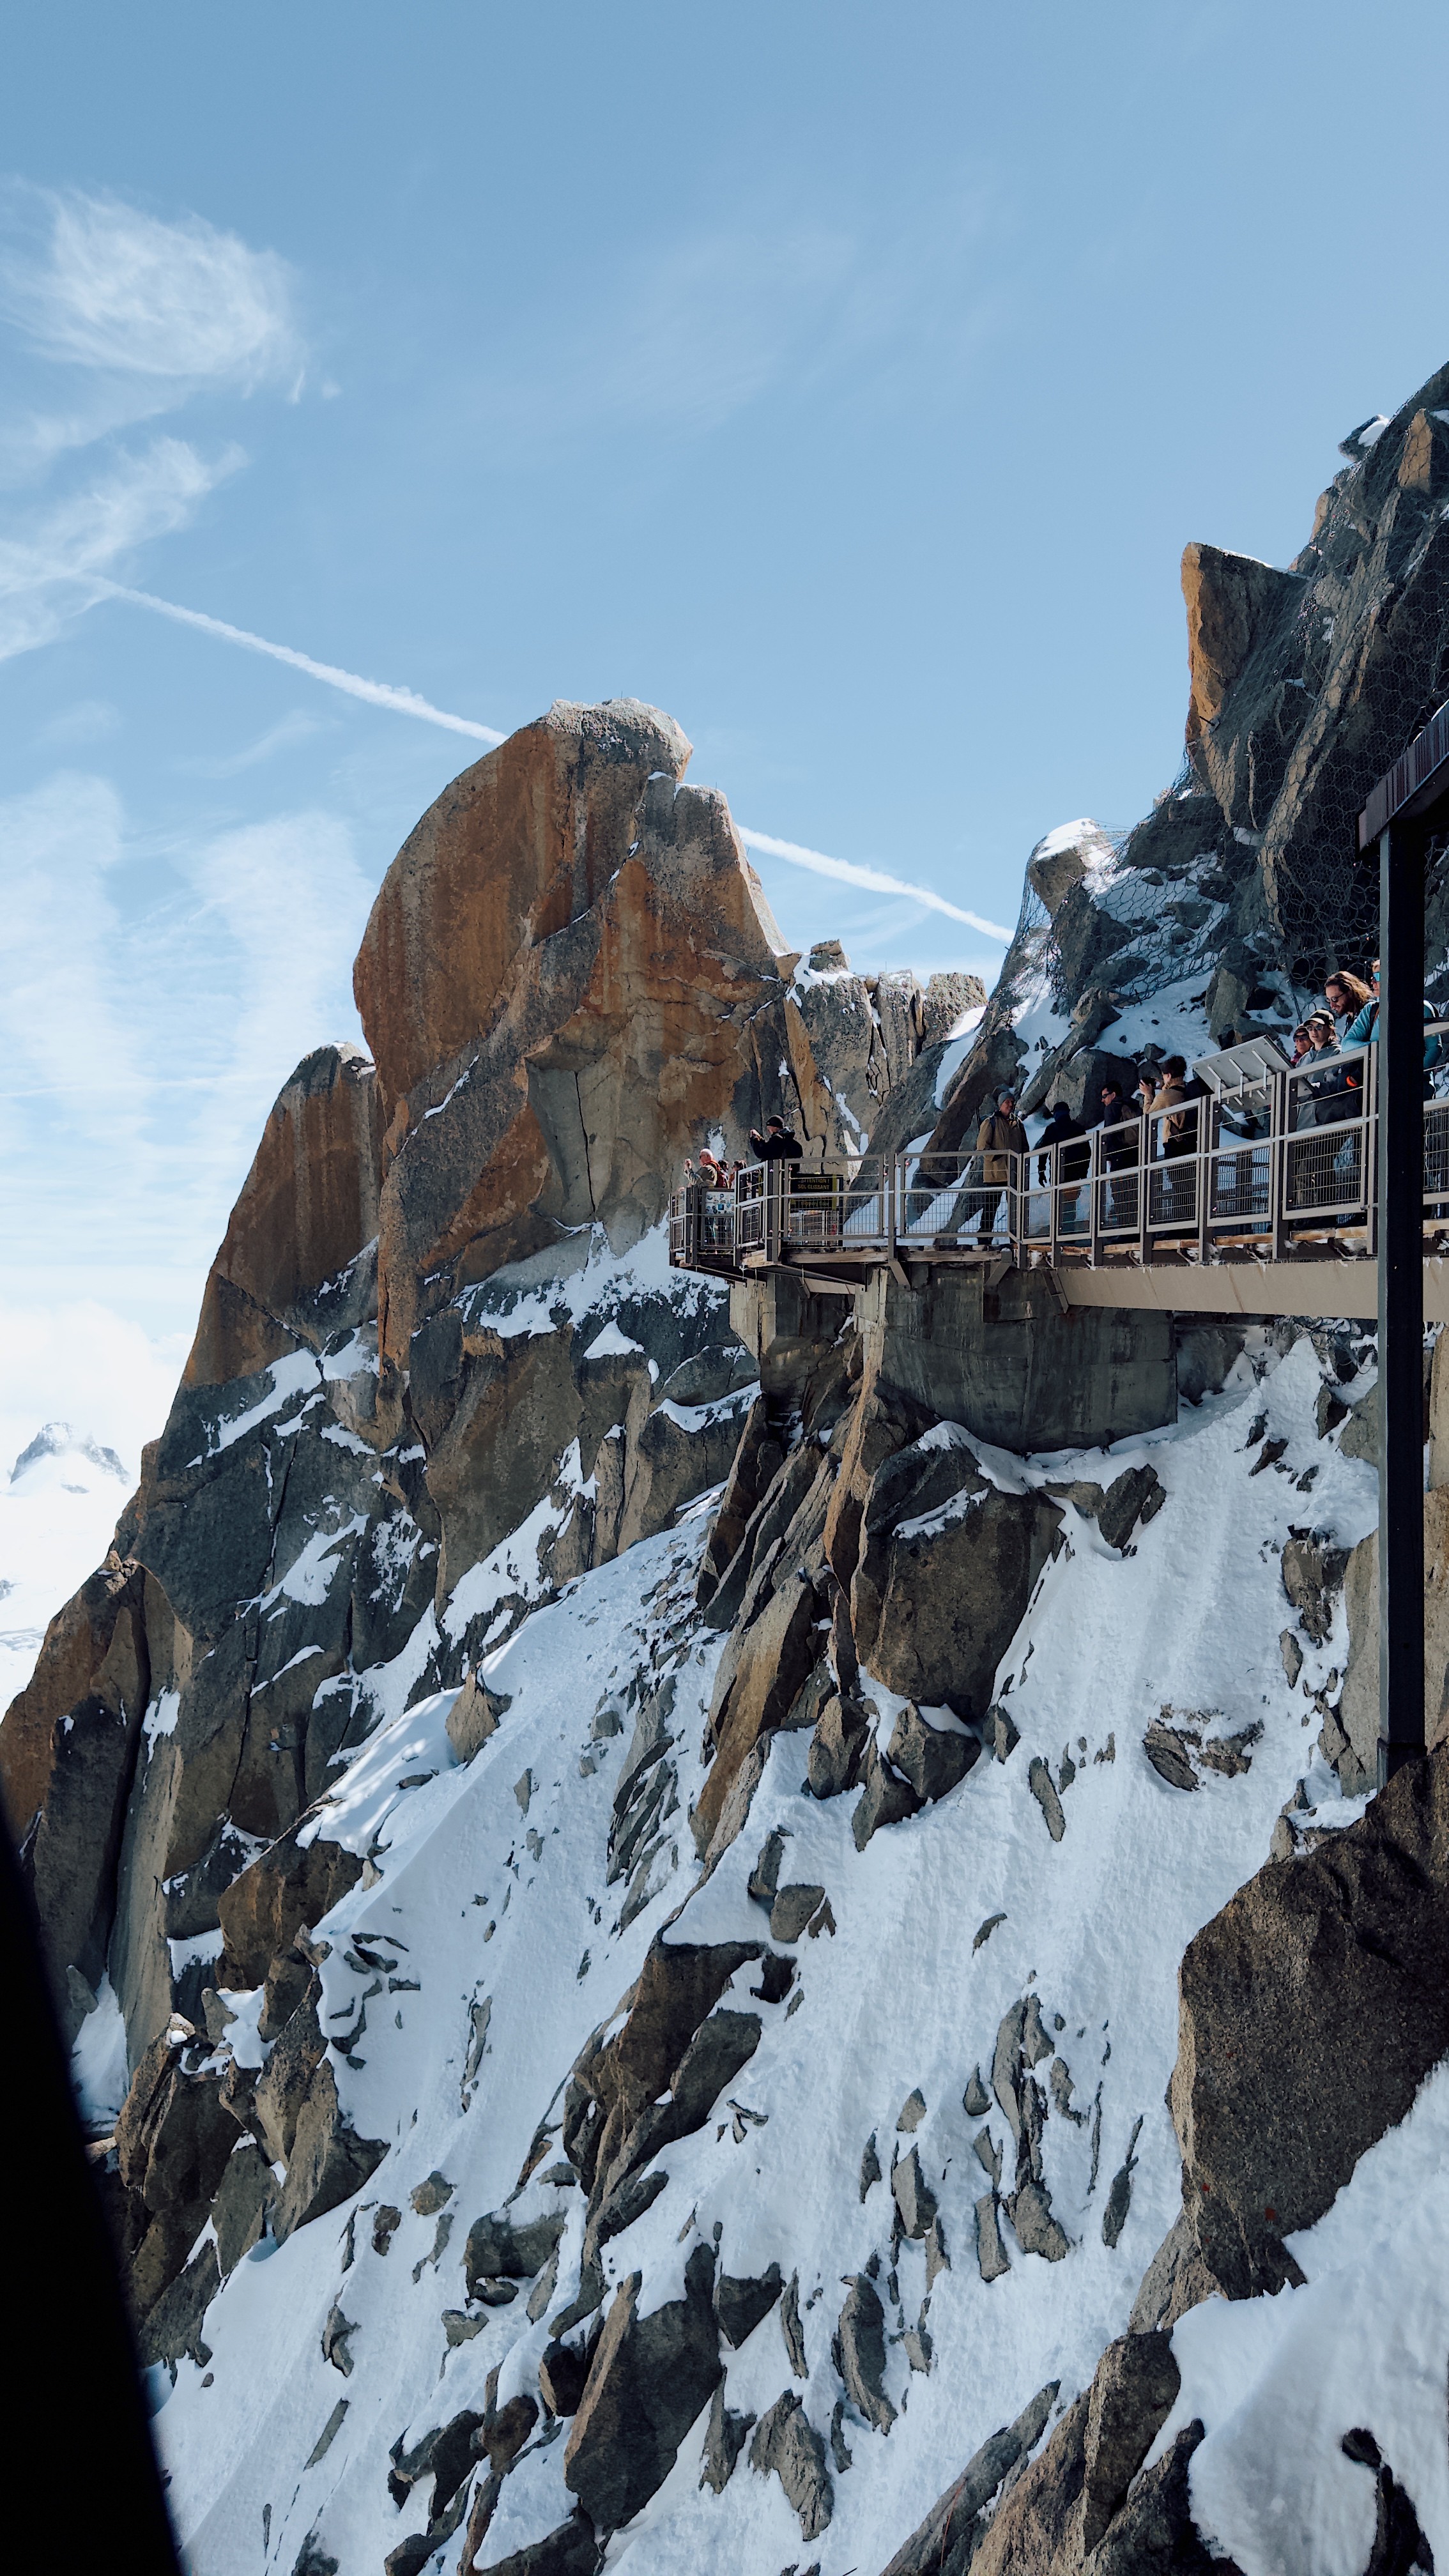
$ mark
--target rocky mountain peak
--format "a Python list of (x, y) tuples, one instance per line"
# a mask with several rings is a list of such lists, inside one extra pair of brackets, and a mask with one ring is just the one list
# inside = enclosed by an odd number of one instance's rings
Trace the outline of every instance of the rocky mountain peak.
[(682, 779), (693, 748), (671, 718), (634, 700), (618, 700), (587, 708), (560, 702), (461, 774), (436, 799), (393, 861), (373, 906), (353, 975), (357, 1005), (378, 1070), (387, 1116), (432, 1070), (486, 1033), (507, 999), (521, 952), (548, 940), (595, 906), (632, 844), (635, 813), (646, 783), (654, 773)]
[(128, 1482), (126, 1469), (114, 1449), (100, 1443), (91, 1436), (77, 1433), (68, 1422), (53, 1421), (45, 1424), (17, 1456), (10, 1470), (9, 1482), (13, 1488), (24, 1480), (33, 1484), (45, 1462), (64, 1462), (68, 1457), (124, 1482)]

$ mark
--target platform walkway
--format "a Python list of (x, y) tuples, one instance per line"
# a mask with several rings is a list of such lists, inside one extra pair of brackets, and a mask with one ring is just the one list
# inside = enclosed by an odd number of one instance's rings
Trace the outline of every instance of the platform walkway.
[[(913, 1286), (936, 1265), (985, 1265), (994, 1283), (1012, 1269), (1049, 1271), (1058, 1302), (1220, 1313), (1375, 1317), (1378, 1309), (1378, 1047), (1365, 1047), (1291, 1069), (1267, 1039), (1198, 1060), (1199, 1093), (1186, 1107), (1091, 1130), (1085, 1138), (1003, 1157), (1005, 1181), (988, 1187), (977, 1153), (918, 1154), (748, 1165), (725, 1193), (692, 1183), (674, 1193), (670, 1211), (670, 1264), (734, 1280), (777, 1266), (805, 1273), (814, 1289), (844, 1293), (883, 1268)], [(1449, 1320), (1449, 1022), (1425, 1030), (1440, 1039), (1446, 1062), (1425, 1079), (1423, 1173), (1424, 1311), (1427, 1320)]]

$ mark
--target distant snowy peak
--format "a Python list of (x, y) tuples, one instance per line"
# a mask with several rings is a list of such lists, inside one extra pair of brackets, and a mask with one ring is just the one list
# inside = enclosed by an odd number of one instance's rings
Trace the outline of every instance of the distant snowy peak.
[(84, 1464), (117, 1478), (123, 1484), (129, 1483), (128, 1471), (115, 1451), (86, 1435), (77, 1433), (69, 1423), (54, 1421), (45, 1424), (14, 1461), (9, 1480), (12, 1487), (23, 1480), (32, 1489), (60, 1482), (51, 1463), (78, 1466)]

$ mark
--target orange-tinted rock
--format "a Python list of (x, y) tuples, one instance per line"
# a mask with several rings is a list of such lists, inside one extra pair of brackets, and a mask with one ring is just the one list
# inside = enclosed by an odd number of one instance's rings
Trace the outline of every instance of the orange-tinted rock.
[[(781, 1062), (791, 1059), (775, 927), (720, 794), (676, 785), (688, 747), (667, 720), (631, 705), (620, 710), (556, 708), (449, 789), (398, 858), (379, 898), (358, 963), (357, 996), (386, 1090), (407, 1075), (412, 1087), (392, 1112), (380, 1212), (379, 1339), (382, 1356), (405, 1368), (421, 1280), (452, 1264), (456, 1288), (583, 1226), (602, 1224), (615, 1250), (627, 1249), (662, 1217), (682, 1160), (713, 1127), (743, 1151), (748, 1127), (779, 1102)], [(616, 737), (607, 760), (597, 745), (607, 718)], [(516, 944), (506, 960), (498, 943), (510, 923)], [(559, 841), (575, 853), (565, 870)]]
[(690, 744), (670, 718), (634, 700), (586, 708), (559, 703), (453, 781), (418, 824), (389, 870), (372, 910), (353, 974), (357, 1003), (390, 1108), (434, 1069), (483, 1036), (512, 990), (517, 953), (544, 941), (594, 904), (630, 843), (633, 812), (647, 777), (655, 770), (682, 777), (690, 755)]
[(1181, 577), (1188, 627), (1190, 694), (1187, 737), (1191, 744), (1221, 712), (1229, 692), (1247, 660), (1258, 632), (1276, 613), (1285, 597), (1301, 591), (1301, 581), (1261, 561), (1195, 542), (1184, 549)]
[(377, 1232), (379, 1146), (376, 1078), (372, 1067), (354, 1047), (327, 1045), (304, 1059), (278, 1096), (209, 1275), (184, 1383), (216, 1385), (263, 1368), (317, 1334), (304, 1310), (307, 1300), (346, 1269)]

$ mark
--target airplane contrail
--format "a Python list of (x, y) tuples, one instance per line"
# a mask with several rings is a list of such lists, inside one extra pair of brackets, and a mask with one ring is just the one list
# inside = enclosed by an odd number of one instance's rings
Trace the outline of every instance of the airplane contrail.
[[(124, 601), (278, 661), (362, 701), (422, 720), (495, 747), (507, 738), (501, 731), (439, 709), (412, 690), (370, 680), (212, 616), (94, 575), (88, 582), (96, 595)], [(833, 857), (802, 845), (737, 825), (745, 846), (821, 875), (873, 891), (901, 895), (1007, 945), (1013, 932), (947, 900), (932, 890), (904, 880), (883, 870)]]
[(497, 747), (507, 736), (493, 728), (440, 710), (412, 690), (369, 680), (221, 620), (150, 594), (96, 578), (91, 585), (100, 595), (124, 600), (281, 662), (360, 700), (420, 719)]
[(885, 871), (832, 857), (807, 847), (737, 825), (742, 840), (749, 847), (828, 877), (874, 891), (898, 893), (1008, 945), (1015, 934), (973, 912), (956, 906), (932, 890), (901, 879)]

